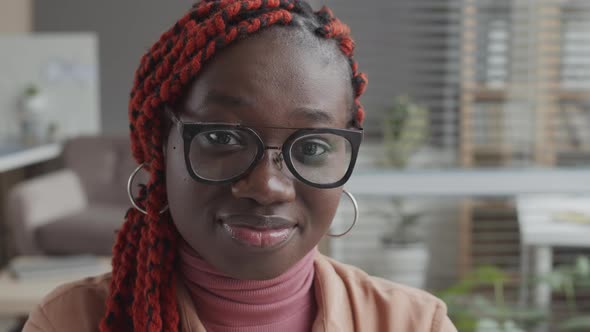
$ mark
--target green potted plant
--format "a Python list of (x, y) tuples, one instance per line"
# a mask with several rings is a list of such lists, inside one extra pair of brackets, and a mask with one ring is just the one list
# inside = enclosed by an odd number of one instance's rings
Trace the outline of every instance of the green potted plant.
[(413, 102), (408, 96), (400, 96), (394, 99), (393, 105), (385, 114), (383, 121), (383, 139), (384, 157), (382, 161), (385, 166), (400, 169), (405, 168), (408, 164), (412, 155), (416, 153), (427, 141), (429, 137), (429, 110)]
[(551, 286), (553, 290), (564, 294), (567, 304), (569, 317), (564, 321), (559, 324), (559, 331), (567, 332), (590, 331), (590, 313), (583, 314), (579, 312), (577, 301), (577, 295), (580, 290), (590, 290), (590, 258), (583, 256), (576, 258), (575, 264), (558, 267), (546, 276), (542, 277), (538, 282), (547, 282)]
[(41, 143), (46, 139), (47, 133), (47, 128), (44, 117), (48, 102), (46, 96), (42, 93), (40, 88), (36, 85), (31, 83), (24, 88), (18, 102), (19, 110), (20, 114), (19, 115), (21, 126), (21, 134), (23, 141), (26, 145), (31, 145)]
[[(494, 266), (481, 266), (468, 274), (454, 285), (436, 294), (447, 304), (449, 316), (460, 332), (523, 332), (530, 331), (536, 326), (545, 320), (545, 314), (543, 310), (532, 308), (525, 308), (505, 300), (505, 285), (508, 280), (507, 274)], [(482, 289), (493, 289), (493, 294), (487, 297)]]
[(423, 225), (419, 222), (423, 215), (417, 208), (412, 206), (400, 199), (392, 199), (393, 210), (388, 213), (382, 213), (381, 216), (385, 221), (387, 226), (381, 237), (381, 247), (383, 256), (381, 270), (383, 271), (382, 276), (393, 281), (417, 288), (424, 288), (426, 276), (430, 255), (425, 241)]
[[(424, 287), (425, 276), (429, 258), (428, 249), (424, 241), (423, 230), (420, 224), (422, 214), (419, 210), (410, 206), (400, 198), (394, 198), (392, 202), (393, 212), (382, 215), (386, 222), (386, 227), (381, 238), (385, 267), (384, 277), (401, 283), (420, 288)], [(411, 157), (427, 141), (429, 134), (429, 117), (427, 109), (416, 104), (407, 95), (395, 98), (393, 106), (385, 113), (383, 124), (383, 165), (390, 168), (401, 169), (407, 167)]]

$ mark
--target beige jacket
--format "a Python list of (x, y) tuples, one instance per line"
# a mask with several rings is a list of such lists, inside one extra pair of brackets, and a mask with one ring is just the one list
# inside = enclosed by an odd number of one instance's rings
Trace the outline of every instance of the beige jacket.
[[(312, 331), (332, 331), (336, 332), (355, 331), (440, 332), (456, 332), (455, 328), (447, 316), (445, 303), (427, 293), (370, 276), (357, 268), (337, 262), (318, 253), (314, 261), (316, 271), (314, 283), (318, 310)], [(90, 278), (61, 286), (47, 296), (44, 300), (31, 314), (24, 328), (24, 332), (65, 332), (98, 331), (98, 325), (105, 312), (105, 300), (109, 291), (110, 273), (98, 277)], [(182, 332), (197, 331), (205, 331), (186, 289), (179, 281), (177, 294), (178, 306)]]

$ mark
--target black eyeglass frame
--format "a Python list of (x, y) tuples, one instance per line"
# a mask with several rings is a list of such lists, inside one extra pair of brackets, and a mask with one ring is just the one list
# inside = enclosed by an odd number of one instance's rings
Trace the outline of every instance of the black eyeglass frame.
[[(302, 182), (313, 187), (323, 189), (327, 189), (339, 187), (345, 184), (349, 179), (354, 169), (363, 135), (363, 129), (315, 128), (260, 127), (252, 127), (239, 124), (200, 122), (184, 122), (178, 118), (175, 114), (170, 111), (171, 117), (180, 127), (180, 132), (183, 139), (185, 164), (188, 172), (193, 179), (200, 182), (210, 184), (226, 184), (235, 182), (247, 176), (256, 166), (263, 157), (266, 150), (280, 150), (286, 165), (293, 175)], [(213, 180), (202, 177), (195, 173), (189, 156), (192, 141), (197, 134), (204, 132), (218, 130), (241, 130), (249, 132), (256, 138), (257, 150), (257, 154), (247, 169), (240, 174), (228, 179), (220, 180)], [(326, 134), (326, 133), (338, 135), (346, 139), (351, 144), (351, 159), (347, 170), (342, 178), (338, 181), (333, 183), (323, 184), (314, 183), (307, 180), (298, 173), (291, 159), (290, 149), (295, 141), (300, 137), (312, 134)], [(267, 146), (259, 135), (253, 128), (286, 129), (292, 129), (296, 131), (290, 135), (280, 147), (276, 146)]]

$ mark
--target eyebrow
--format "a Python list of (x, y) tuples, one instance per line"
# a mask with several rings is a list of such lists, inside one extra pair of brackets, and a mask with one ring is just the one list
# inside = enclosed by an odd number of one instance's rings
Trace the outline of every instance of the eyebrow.
[[(210, 91), (206, 96), (203, 105), (212, 104), (224, 107), (236, 108), (245, 107), (253, 108), (253, 103), (249, 100), (241, 96), (227, 94), (217, 91)], [(335, 120), (333, 115), (326, 111), (316, 108), (300, 107), (293, 110), (290, 115), (293, 117), (300, 117), (312, 122), (329, 123), (334, 123)]]
[(203, 105), (211, 104), (215, 104), (220, 106), (229, 107), (251, 107), (252, 103), (244, 98), (239, 96), (226, 94), (216, 91), (210, 91), (206, 96)]
[(302, 107), (303, 108), (298, 108), (294, 110), (293, 116), (299, 116), (305, 118), (310, 121), (314, 122), (329, 123), (334, 123), (334, 117), (329, 113), (323, 110), (314, 108), (310, 108)]

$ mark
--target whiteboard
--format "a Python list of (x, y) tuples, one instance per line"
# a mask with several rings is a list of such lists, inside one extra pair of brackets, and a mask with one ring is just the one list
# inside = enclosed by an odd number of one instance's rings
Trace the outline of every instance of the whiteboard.
[(96, 134), (100, 133), (98, 42), (96, 35), (92, 33), (36, 33), (28, 34), (0, 35), (0, 144), (16, 140), (20, 136), (19, 101), (26, 88), (32, 84), (37, 86), (45, 101), (41, 118), (56, 125), (56, 138), (62, 139), (85, 134)]

